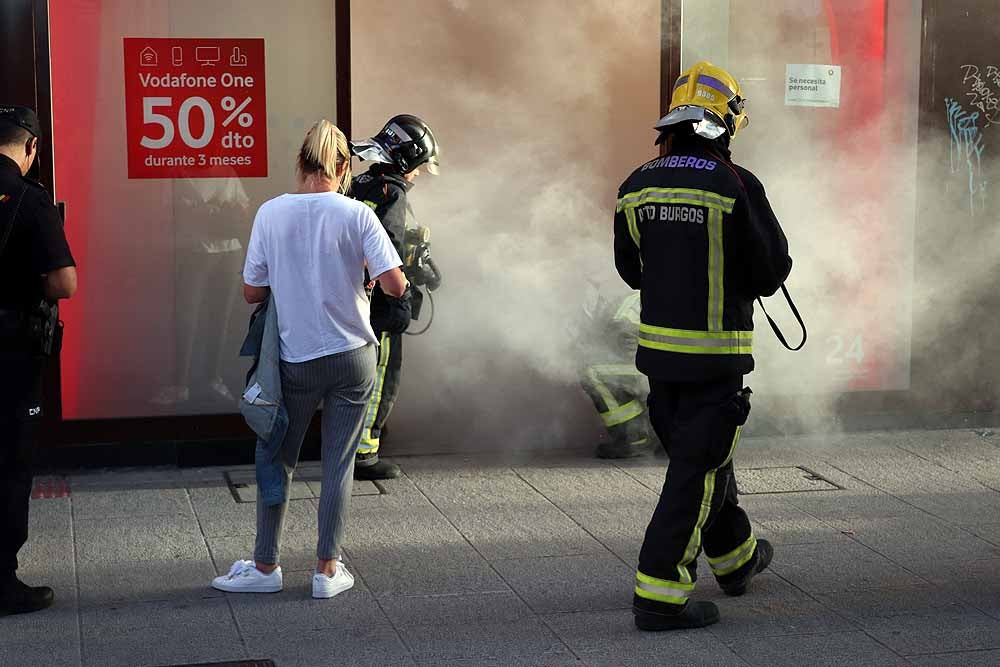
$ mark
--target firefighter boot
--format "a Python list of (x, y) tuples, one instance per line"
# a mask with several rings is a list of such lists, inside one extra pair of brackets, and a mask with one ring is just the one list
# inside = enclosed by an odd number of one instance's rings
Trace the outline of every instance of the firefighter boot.
[(0, 615), (30, 613), (42, 610), (51, 606), (54, 600), (54, 593), (50, 587), (30, 587), (14, 577), (0, 592)]
[(718, 622), (720, 618), (719, 610), (715, 604), (709, 601), (689, 601), (673, 613), (663, 613), (664, 605), (657, 605), (657, 610), (653, 611), (637, 604), (633, 606), (634, 621), (637, 628), (646, 631), (663, 631), (677, 629), (690, 629), (704, 627)]
[(719, 584), (725, 594), (732, 596), (740, 596), (745, 594), (752, 579), (758, 574), (768, 567), (773, 557), (773, 548), (769, 541), (759, 538), (753, 558), (741, 570), (718, 579)]
[(368, 481), (391, 479), (398, 478), (401, 474), (401, 469), (397, 465), (380, 460), (378, 453), (360, 454), (356, 454), (354, 473), (354, 479)]

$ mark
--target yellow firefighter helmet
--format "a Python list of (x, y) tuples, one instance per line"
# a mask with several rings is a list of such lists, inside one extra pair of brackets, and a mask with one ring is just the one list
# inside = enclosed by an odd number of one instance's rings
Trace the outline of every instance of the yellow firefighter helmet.
[(682, 74), (675, 83), (668, 112), (654, 127), (662, 133), (657, 143), (664, 139), (663, 131), (671, 126), (686, 122), (694, 123), (694, 133), (709, 139), (715, 139), (726, 133), (731, 137), (747, 125), (749, 121), (738, 81), (726, 71), (706, 61), (700, 61)]

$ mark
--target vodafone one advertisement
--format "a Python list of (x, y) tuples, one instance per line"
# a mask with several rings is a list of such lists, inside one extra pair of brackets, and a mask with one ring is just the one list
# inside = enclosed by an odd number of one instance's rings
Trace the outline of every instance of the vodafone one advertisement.
[(128, 178), (135, 179), (243, 177), (267, 177), (267, 152), (264, 39), (212, 39), (124, 38), (125, 88), (128, 158)]

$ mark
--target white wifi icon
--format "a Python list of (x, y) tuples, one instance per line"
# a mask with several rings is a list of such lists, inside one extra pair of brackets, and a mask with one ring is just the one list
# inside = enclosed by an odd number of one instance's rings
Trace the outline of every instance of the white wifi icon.
[(142, 66), (158, 66), (158, 53), (151, 47), (146, 46), (140, 53), (140, 62)]

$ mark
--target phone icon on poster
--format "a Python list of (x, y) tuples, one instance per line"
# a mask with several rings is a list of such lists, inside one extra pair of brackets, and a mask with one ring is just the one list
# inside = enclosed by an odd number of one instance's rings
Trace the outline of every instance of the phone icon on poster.
[(183, 51), (181, 46), (174, 46), (172, 49), (172, 63), (175, 67), (183, 65)]

